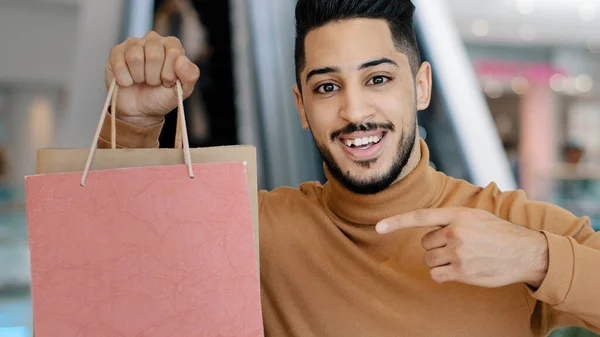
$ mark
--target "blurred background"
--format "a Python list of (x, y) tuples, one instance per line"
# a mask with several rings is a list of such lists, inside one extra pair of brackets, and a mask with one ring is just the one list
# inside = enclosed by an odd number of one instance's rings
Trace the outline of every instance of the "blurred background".
[[(26, 217), (24, 210), (23, 176), (35, 173), (36, 149), (50, 147), (89, 147), (105, 96), (104, 69), (110, 48), (130, 36), (142, 37), (149, 29), (181, 38), (190, 58), (202, 68), (202, 76), (193, 96), (185, 102), (191, 146), (250, 144), (258, 146), (259, 187), (269, 189), (283, 185), (295, 186), (307, 180), (324, 180), (321, 162), (310, 135), (300, 128), (291, 90), (294, 80), (293, 49), (293, 0), (228, 0), (0, 0), (0, 201), (0, 336), (29, 336), (32, 318), (29, 285), (29, 264)], [(600, 86), (600, 0), (415, 0), (417, 11), (416, 23), (422, 55), (434, 68), (434, 98), (429, 109), (420, 113), (420, 134), (431, 148), (431, 165), (448, 174), (483, 186), (495, 180), (502, 189), (523, 188), (531, 198), (556, 203), (579, 215), (590, 215), (597, 231), (600, 227)], [(171, 113), (161, 136), (162, 147), (173, 146), (175, 122)], [(568, 328), (555, 332), (554, 336), (594, 336), (590, 332)]]

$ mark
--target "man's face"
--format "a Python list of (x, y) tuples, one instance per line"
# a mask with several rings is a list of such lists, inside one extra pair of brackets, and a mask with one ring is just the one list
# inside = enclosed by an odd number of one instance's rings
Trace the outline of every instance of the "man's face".
[(407, 56), (396, 48), (389, 26), (384, 20), (364, 19), (353, 19), (332, 23), (312, 31), (306, 36), (305, 45), (306, 64), (301, 74), (302, 95), (296, 86), (294, 92), (303, 127), (310, 129), (321, 155), (331, 172), (347, 187), (358, 193), (375, 193), (384, 189), (396, 180), (407, 161), (415, 142), (417, 124), (415, 111), (425, 109), (429, 103), (431, 84), (430, 64), (424, 63), (414, 78)]

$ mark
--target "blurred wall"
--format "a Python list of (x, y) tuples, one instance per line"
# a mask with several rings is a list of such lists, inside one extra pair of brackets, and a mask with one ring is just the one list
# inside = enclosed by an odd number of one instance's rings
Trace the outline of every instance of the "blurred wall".
[[(59, 110), (64, 107), (63, 89), (67, 87), (76, 45), (78, 12), (77, 4), (64, 1), (2, 0), (0, 4), (0, 40), (2, 44), (0, 51), (0, 85), (2, 89), (3, 103), (0, 113), (2, 135), (0, 139), (2, 148), (6, 149), (9, 161), (9, 180), (13, 186), (20, 186), (23, 182), (23, 176), (35, 173), (35, 152), (38, 147), (46, 147), (54, 145), (55, 137), (54, 131), (60, 117)], [(18, 188), (17, 199), (22, 199), (22, 191)]]
[(2, 44), (0, 51), (0, 83), (28, 82), (41, 83), (45, 82), (56, 83), (66, 83), (73, 58), (77, 33), (78, 8), (76, 4), (60, 3), (48, 3), (29, 0), (1, 0), (0, 5), (0, 40)]
[(69, 100), (63, 123), (60, 123), (58, 145), (62, 147), (86, 147), (90, 146), (95, 128), (98, 121), (106, 94), (104, 79), (105, 73), (105, 66), (111, 47), (118, 43), (122, 26), (122, 20), (124, 5), (124, 0), (79, 0), (79, 13), (77, 23), (77, 36), (74, 41), (76, 46), (70, 69), (67, 88), (69, 96)]
[[(33, 174), (35, 170), (35, 153), (38, 148), (63, 146), (68, 147), (86, 147), (90, 145), (106, 92), (104, 85), (105, 64), (111, 47), (118, 42), (122, 26), (123, 0), (0, 0), (0, 88), (3, 98), (3, 104), (0, 110), (0, 146), (7, 149), (10, 162), (10, 180), (17, 188), (23, 184), (23, 176)], [(18, 188), (18, 199), (22, 198), (20, 188)]]

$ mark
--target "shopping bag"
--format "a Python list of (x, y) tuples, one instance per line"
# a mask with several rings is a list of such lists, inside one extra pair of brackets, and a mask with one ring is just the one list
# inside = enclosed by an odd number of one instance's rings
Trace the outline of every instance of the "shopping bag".
[(180, 149), (114, 149), (115, 132), (113, 127), (113, 149), (96, 149), (100, 129), (104, 122), (111, 94), (119, 89), (112, 83), (91, 150), (69, 149), (42, 150), (38, 152), (38, 175), (26, 177), (26, 200), (31, 256), (32, 292), (35, 336), (39, 337), (52, 336), (263, 336), (257, 256), (256, 162), (254, 149), (250, 147), (226, 147), (199, 149), (189, 149), (183, 114), (180, 83), (176, 86), (180, 98), (178, 144), (183, 143)]

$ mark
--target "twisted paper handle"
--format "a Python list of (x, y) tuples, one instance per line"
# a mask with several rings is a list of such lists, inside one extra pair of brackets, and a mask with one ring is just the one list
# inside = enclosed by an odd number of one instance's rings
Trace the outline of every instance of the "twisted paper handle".
[[(81, 186), (85, 186), (85, 182), (90, 170), (97, 147), (98, 140), (107, 114), (109, 105), (112, 97), (111, 130), (111, 148), (116, 150), (116, 119), (115, 108), (117, 104), (117, 100), (119, 89), (115, 79), (113, 79), (109, 88), (102, 112), (90, 150), (82, 176), (81, 182)], [(184, 159), (186, 165), (187, 165), (189, 177), (193, 178), (194, 176), (188, 138), (183, 102), (183, 91), (181, 82), (177, 79), (176, 86), (178, 101), (178, 114), (175, 147), (183, 149)]]

